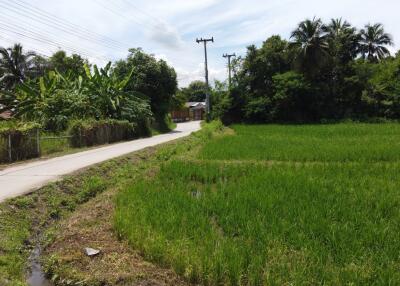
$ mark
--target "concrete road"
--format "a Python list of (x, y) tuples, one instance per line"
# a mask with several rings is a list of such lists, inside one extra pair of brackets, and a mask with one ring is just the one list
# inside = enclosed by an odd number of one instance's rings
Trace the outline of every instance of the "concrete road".
[(92, 165), (136, 151), (187, 136), (200, 129), (200, 121), (191, 122), (178, 124), (177, 128), (173, 132), (148, 138), (131, 141), (112, 145), (100, 148), (46, 160), (37, 161), (8, 168), (0, 171), (0, 202), (10, 198), (16, 197), (33, 191), (51, 182), (59, 180), (62, 176)]

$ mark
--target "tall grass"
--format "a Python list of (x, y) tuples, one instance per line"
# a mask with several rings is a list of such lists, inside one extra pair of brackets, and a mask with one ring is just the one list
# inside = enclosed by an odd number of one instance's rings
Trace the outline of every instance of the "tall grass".
[[(142, 179), (120, 193), (116, 203), (115, 227), (121, 235), (128, 239), (132, 246), (142, 251), (146, 258), (168, 267), (172, 267), (191, 282), (210, 285), (395, 285), (400, 283), (400, 223), (399, 162), (389, 157), (389, 153), (380, 154), (381, 147), (370, 145), (370, 149), (348, 160), (346, 155), (381, 134), (384, 142), (379, 142), (380, 146), (387, 146), (397, 138), (397, 126), (382, 125), (382, 131), (375, 125), (343, 125), (333, 126), (287, 126), (235, 126), (236, 135), (213, 139), (202, 149), (199, 156), (208, 160), (174, 160), (163, 164), (156, 176)], [(342, 145), (342, 153), (329, 153), (344, 142), (358, 142), (356, 146), (349, 144)], [(297, 143), (302, 140), (309, 142), (320, 142), (312, 148)], [(257, 159), (277, 159), (285, 162), (273, 163), (257, 162)], [(275, 140), (282, 143), (273, 148), (266, 146)], [(274, 150), (275, 158), (266, 150)], [(297, 154), (293, 150), (302, 150), (302, 154)], [(260, 149), (249, 148), (257, 145)], [(243, 160), (231, 161), (225, 159)]]

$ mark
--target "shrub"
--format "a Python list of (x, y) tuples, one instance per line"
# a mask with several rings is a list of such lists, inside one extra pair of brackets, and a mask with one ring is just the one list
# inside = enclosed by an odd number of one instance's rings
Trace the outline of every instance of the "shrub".
[(72, 147), (77, 147), (92, 146), (111, 143), (127, 140), (134, 139), (139, 135), (136, 131), (136, 127), (134, 124), (127, 121), (122, 121), (114, 120), (108, 119), (110, 120), (82, 120), (73, 122), (70, 128), (69, 132), (72, 137), (70, 142)]

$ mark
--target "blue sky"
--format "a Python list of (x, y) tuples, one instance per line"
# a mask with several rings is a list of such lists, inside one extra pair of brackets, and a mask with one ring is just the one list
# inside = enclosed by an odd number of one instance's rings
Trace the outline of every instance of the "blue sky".
[[(259, 45), (271, 35), (279, 34), (285, 38), (289, 38), (290, 33), (302, 19), (318, 16), (327, 21), (331, 18), (342, 17), (359, 28), (369, 22), (379, 22), (384, 24), (386, 29), (393, 37), (396, 44), (400, 39), (399, 0), (374, 1), (370, 0), (335, 0), (328, 1), (306, 0), (229, 0), (150, 0), (144, 1), (128, 0), (0, 0), (0, 40), (0, 46), (8, 46), (13, 42), (20, 42), (29, 49), (38, 50), (44, 54), (50, 54), (60, 48), (70, 51), (79, 51), (92, 61), (102, 65), (108, 61), (123, 58), (127, 55), (127, 47), (141, 47), (146, 51), (166, 60), (177, 70), (180, 85), (185, 87), (191, 80), (204, 79), (204, 63), (203, 48), (195, 42), (196, 37), (215, 37), (215, 43), (209, 45), (209, 62), (210, 78), (225, 79), (227, 75), (226, 62), (222, 55), (224, 53), (244, 54), (248, 45), (253, 44)], [(110, 40), (114, 41), (112, 45), (117, 47), (110, 48)], [(100, 35), (108, 37), (101, 40)], [(398, 44), (392, 50), (400, 48)], [(66, 27), (64, 20), (69, 21)], [(49, 15), (55, 16), (50, 20)]]

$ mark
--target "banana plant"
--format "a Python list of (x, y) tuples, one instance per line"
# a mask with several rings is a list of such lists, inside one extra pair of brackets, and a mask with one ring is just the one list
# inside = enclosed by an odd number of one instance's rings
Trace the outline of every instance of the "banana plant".
[(150, 107), (147, 101), (140, 99), (144, 97), (140, 92), (128, 92), (124, 89), (132, 78), (133, 70), (122, 80), (115, 75), (111, 73), (111, 61), (103, 68), (98, 68), (95, 64), (93, 67), (93, 73), (87, 65), (84, 66), (86, 78), (84, 81), (88, 89), (89, 95), (91, 102), (95, 103), (97, 107), (101, 110), (104, 117), (119, 119), (124, 119), (133, 120), (136, 118), (145, 117), (150, 118), (151, 116)]

